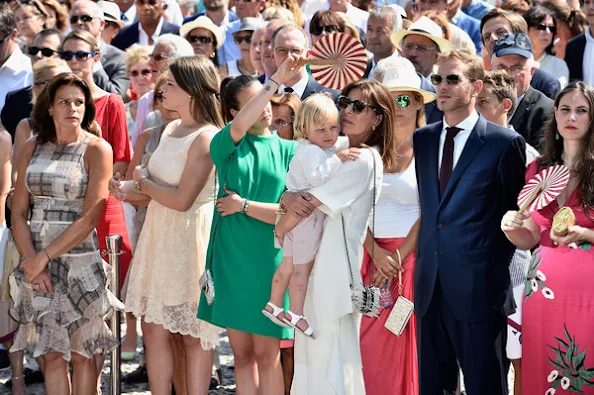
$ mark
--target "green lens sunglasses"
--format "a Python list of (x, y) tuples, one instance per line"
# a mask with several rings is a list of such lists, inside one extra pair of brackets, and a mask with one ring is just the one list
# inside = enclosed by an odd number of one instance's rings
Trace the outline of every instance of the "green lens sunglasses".
[(408, 106), (411, 104), (411, 100), (410, 96), (406, 95), (399, 95), (396, 99), (396, 103), (403, 108), (409, 107)]

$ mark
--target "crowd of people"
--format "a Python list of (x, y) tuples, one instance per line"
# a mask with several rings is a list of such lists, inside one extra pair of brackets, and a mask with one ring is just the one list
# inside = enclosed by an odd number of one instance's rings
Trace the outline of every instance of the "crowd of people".
[[(495, 4), (481, 0), (267, 0), (100, 0), (11, 0), (0, 5), (0, 339), (13, 374), (7, 385), (14, 395), (24, 395), (28, 384), (44, 382), (48, 395), (100, 394), (105, 354), (121, 345), (122, 360), (140, 360), (139, 368), (122, 379), (127, 382), (147, 382), (153, 394), (205, 394), (220, 383), (219, 341), (226, 330), (233, 353), (237, 394), (293, 395), (594, 394), (594, 294), (587, 280), (594, 275), (594, 70), (594, 0), (508, 0)], [(335, 90), (318, 83), (306, 61), (310, 48), (332, 33), (349, 35), (364, 46), (368, 64), (362, 77)], [(518, 207), (518, 195), (528, 181), (555, 164), (567, 166), (570, 176), (564, 189), (541, 209), (526, 213)], [(122, 235), (120, 301), (110, 289), (106, 236)], [(118, 340), (107, 325), (115, 310), (125, 312), (126, 336)], [(556, 218), (571, 211), (569, 226), (559, 233)]]

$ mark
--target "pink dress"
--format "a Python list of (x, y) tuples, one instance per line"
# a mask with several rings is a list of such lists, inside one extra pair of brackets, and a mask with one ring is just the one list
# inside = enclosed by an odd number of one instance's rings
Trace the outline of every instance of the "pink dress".
[[(362, 317), (360, 335), (361, 354), (366, 393), (371, 395), (418, 395), (419, 390), (418, 383), (416, 316), (412, 315), (403, 333), (397, 336), (384, 327), (392, 309), (383, 309), (378, 318)], [(392, 253), (402, 244), (420, 214), (414, 160), (404, 172), (395, 174), (384, 174), (380, 197), (376, 207), (375, 229), (374, 233), (376, 241), (380, 247)], [(403, 259), (403, 296), (414, 302), (414, 279), (415, 253), (413, 252)], [(369, 253), (365, 251), (361, 272), (364, 283), (370, 284), (372, 276), (372, 264)], [(392, 282), (391, 290), (395, 302), (398, 297), (398, 283), (397, 278)], [(370, 228), (372, 223), (371, 218), (369, 222)]]
[[(540, 226), (541, 234), (540, 245), (534, 252), (527, 277), (523, 307), (522, 332), (522, 389), (524, 394), (594, 394), (594, 288), (591, 283), (594, 276), (594, 252), (590, 243), (578, 242), (576, 248), (554, 244), (549, 236), (554, 214), (560, 209), (556, 200), (548, 206), (532, 214), (534, 221)], [(572, 209), (576, 217), (576, 225), (591, 229), (594, 228), (594, 211), (585, 214), (577, 188), (565, 204)], [(526, 179), (531, 179), (539, 171), (537, 160), (527, 168)]]

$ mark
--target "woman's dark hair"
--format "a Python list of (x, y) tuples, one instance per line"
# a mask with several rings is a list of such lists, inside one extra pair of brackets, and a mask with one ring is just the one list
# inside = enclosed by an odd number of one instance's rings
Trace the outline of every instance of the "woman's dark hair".
[(211, 32), (213, 39), (214, 57), (211, 58), (212, 61), (216, 68), (217, 66), (217, 69), (220, 65), (219, 60), (217, 47), (218, 43), (215, 35)]
[(221, 105), (219, 97), (219, 92), (220, 78), (217, 70), (207, 57), (198, 54), (197, 56), (181, 57), (177, 59), (170, 64), (169, 69), (179, 87), (191, 97), (191, 110), (193, 118), (197, 122), (206, 122), (221, 128), (224, 126), (223, 119), (221, 113)]
[[(554, 105), (557, 110), (562, 97), (571, 92), (580, 92), (586, 99), (589, 103), (589, 116), (590, 122), (589, 129), (580, 145), (581, 151), (578, 156), (573, 174), (577, 176), (578, 182), (577, 186), (584, 209), (594, 209), (594, 170), (594, 132), (593, 128), (594, 112), (594, 88), (582, 81), (573, 81), (566, 86), (557, 96)], [(553, 113), (545, 127), (544, 139), (545, 137), (545, 148), (540, 160), (541, 165), (545, 167), (558, 164), (563, 164), (562, 153), (563, 155), (563, 138), (561, 135), (557, 140), (558, 126)]]
[(252, 76), (243, 75), (235, 77), (228, 77), (223, 80), (221, 84), (221, 100), (223, 117), (226, 124), (232, 121), (234, 117), (231, 113), (231, 109), (238, 111), (240, 110), (240, 105), (238, 99), (238, 94), (258, 80)]
[(359, 89), (365, 98), (364, 101), (378, 111), (382, 115), (382, 119), (375, 129), (369, 135), (364, 143), (367, 146), (377, 147), (382, 158), (384, 168), (389, 169), (394, 168), (396, 164), (398, 143), (396, 139), (394, 117), (396, 112), (395, 105), (395, 101), (392, 97), (390, 91), (381, 83), (375, 80), (362, 79), (354, 82), (346, 86), (342, 91), (342, 95), (347, 96), (352, 90)]
[(63, 73), (54, 77), (44, 89), (40, 96), (38, 97), (31, 113), (32, 125), (32, 129), (38, 132), (37, 137), (37, 143), (41, 144), (55, 141), (56, 137), (56, 132), (54, 120), (49, 113), (49, 108), (53, 105), (57, 91), (64, 86), (75, 86), (82, 90), (85, 98), (85, 111), (81, 125), (82, 129), (97, 136), (101, 136), (101, 131), (95, 121), (95, 107), (90, 89), (84, 80), (72, 73)]
[[(524, 20), (525, 19), (529, 29), (534, 28), (545, 20), (547, 16), (552, 16), (553, 24), (556, 28), (557, 23), (551, 11), (543, 6), (539, 5), (536, 5), (527, 10), (523, 15)], [(545, 52), (548, 54), (554, 55), (553, 48), (553, 44), (555, 37), (558, 34), (556, 33), (552, 35), (551, 41), (547, 47), (545, 48)]]
[(323, 24), (326, 26), (333, 25), (338, 27), (338, 32), (344, 32), (345, 28), (344, 19), (340, 15), (335, 12), (328, 10), (319, 10), (312, 16), (309, 27), (309, 33), (314, 34), (313, 32)]

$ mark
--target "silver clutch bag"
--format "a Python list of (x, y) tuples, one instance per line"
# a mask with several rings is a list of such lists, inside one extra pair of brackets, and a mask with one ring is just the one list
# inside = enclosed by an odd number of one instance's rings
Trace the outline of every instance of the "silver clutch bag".
[(212, 305), (214, 301), (215, 293), (214, 283), (212, 273), (210, 269), (204, 270), (204, 272), (199, 281), (200, 287), (205, 296), (208, 305)]
[(399, 272), (399, 296), (394, 305), (387, 320), (384, 324), (385, 328), (389, 330), (399, 337), (403, 332), (414, 311), (414, 303), (402, 296), (402, 272)]

